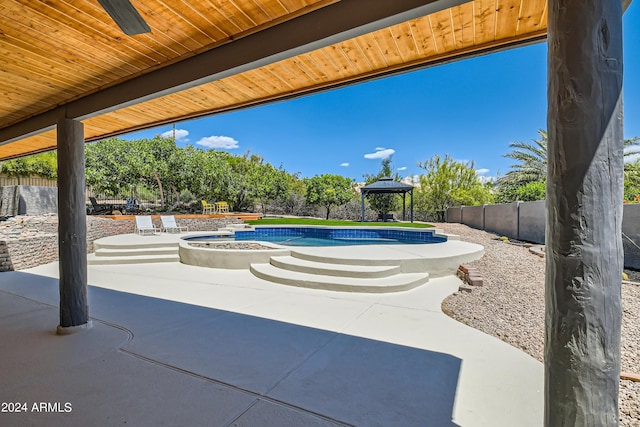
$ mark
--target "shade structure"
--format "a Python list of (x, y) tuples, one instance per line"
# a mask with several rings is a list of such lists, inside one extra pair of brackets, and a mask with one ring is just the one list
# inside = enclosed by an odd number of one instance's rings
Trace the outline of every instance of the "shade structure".
[(403, 214), (402, 219), (405, 220), (406, 202), (406, 194), (410, 193), (410, 221), (413, 222), (413, 191), (414, 187), (411, 185), (399, 182), (390, 177), (383, 177), (377, 181), (361, 188), (362, 208), (362, 222), (364, 222), (364, 201), (366, 196), (372, 194), (390, 194), (397, 193), (403, 195)]
[[(11, 0), (3, 2), (0, 23), (4, 63), (0, 79), (0, 160), (56, 149), (55, 123), (64, 118), (82, 121), (87, 143), (126, 133), (291, 98), (421, 68), (433, 66), (498, 50), (544, 41), (547, 27), (546, 0), (393, 0), (220, 0), (197, 2), (185, 0), (142, 1), (131, 2), (151, 32), (127, 37), (103, 7), (95, 0), (44, 2)], [(110, 5), (118, 2), (102, 0)]]

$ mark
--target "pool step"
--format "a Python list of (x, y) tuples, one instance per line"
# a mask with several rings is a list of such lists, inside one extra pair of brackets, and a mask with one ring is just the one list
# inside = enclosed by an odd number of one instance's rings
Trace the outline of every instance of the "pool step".
[(107, 250), (130, 250), (137, 249), (160, 248), (178, 248), (178, 242), (157, 241), (153, 236), (147, 236), (149, 241), (133, 240), (130, 242), (125, 241), (113, 243), (103, 243), (98, 240), (94, 241), (94, 250), (96, 251), (104, 249)]
[(87, 260), (88, 264), (95, 265), (132, 264), (166, 262), (180, 262), (178, 243), (174, 242), (162, 242), (150, 240), (145, 242), (127, 242), (112, 244), (108, 244), (94, 243), (95, 253), (88, 255)]
[(101, 248), (96, 251), (96, 255), (100, 257), (134, 256), (151, 255), (174, 255), (178, 254), (178, 247), (172, 246), (163, 246), (161, 247), (131, 248), (120, 248), (116, 249), (106, 248)]
[(174, 255), (130, 255), (108, 256), (100, 256), (97, 254), (89, 254), (87, 260), (88, 264), (93, 265), (102, 265), (125, 264), (159, 263), (174, 262), (179, 262), (180, 258), (177, 253)]
[(342, 277), (331, 275), (314, 274), (282, 269), (270, 264), (252, 264), (250, 270), (255, 276), (273, 282), (293, 286), (317, 289), (347, 292), (378, 293), (385, 293), (406, 291), (428, 282), (429, 278), (429, 273), (403, 273), (390, 276), (369, 278), (363, 277)]
[(291, 252), (291, 256), (298, 259), (312, 262), (333, 264), (345, 266), (345, 265), (356, 266), (378, 266), (393, 267), (398, 266), (402, 263), (397, 259), (388, 259), (372, 258), (368, 255), (364, 255), (359, 259), (357, 249), (348, 250), (350, 256), (338, 255), (336, 254), (343, 252), (346, 247), (337, 246), (331, 253), (336, 255), (331, 255), (325, 251), (318, 253), (314, 251), (309, 251), (308, 248), (292, 248)]
[(401, 269), (399, 265), (383, 266), (357, 265), (350, 265), (311, 261), (292, 256), (273, 256), (270, 262), (273, 266), (286, 270), (312, 274), (344, 277), (369, 278), (388, 277), (400, 273)]

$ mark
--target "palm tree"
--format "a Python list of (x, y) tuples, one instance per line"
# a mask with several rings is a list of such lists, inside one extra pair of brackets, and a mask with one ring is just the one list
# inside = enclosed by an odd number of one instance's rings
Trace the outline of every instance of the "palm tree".
[(532, 140), (533, 144), (521, 142), (515, 142), (508, 145), (515, 150), (510, 153), (504, 154), (503, 157), (514, 159), (520, 163), (511, 166), (512, 170), (498, 179), (498, 185), (523, 185), (532, 182), (542, 181), (546, 180), (547, 166), (547, 149), (548, 139), (547, 132), (543, 130), (537, 130), (541, 138)]
[[(547, 154), (548, 136), (546, 131), (542, 130), (537, 130), (540, 138), (532, 140), (534, 143), (515, 142), (510, 144), (510, 147), (514, 149), (511, 153), (504, 154), (503, 157), (514, 159), (520, 163), (511, 166), (511, 170), (506, 174), (498, 179), (497, 184), (500, 186), (518, 186), (533, 182), (545, 181), (547, 174)], [(625, 152), (623, 156), (627, 157), (638, 152), (627, 149), (637, 144), (640, 138), (635, 137), (624, 141)]]

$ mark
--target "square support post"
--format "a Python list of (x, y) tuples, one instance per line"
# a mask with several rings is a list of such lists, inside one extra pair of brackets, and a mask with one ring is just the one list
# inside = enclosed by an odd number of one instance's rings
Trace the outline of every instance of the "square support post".
[(623, 62), (622, 53), (622, 5), (620, 0), (549, 0), (548, 71), (548, 137), (545, 326), (545, 426), (618, 426), (618, 397), (620, 366), (621, 296), (621, 278), (623, 258), (621, 235), (623, 196), (623, 148), (622, 103)]
[(57, 125), (58, 173), (59, 259), (60, 317), (59, 334), (67, 334), (90, 326), (88, 313), (87, 290), (87, 261), (85, 187), (84, 137), (83, 124), (78, 121), (67, 119), (61, 119)]

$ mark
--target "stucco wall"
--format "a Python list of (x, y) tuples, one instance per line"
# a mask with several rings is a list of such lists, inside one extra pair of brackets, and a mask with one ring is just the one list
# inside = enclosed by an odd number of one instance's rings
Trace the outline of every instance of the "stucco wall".
[(541, 244), (545, 243), (546, 215), (545, 200), (540, 201), (526, 202), (519, 203), (519, 226), (518, 233), (512, 237), (522, 240)]
[(461, 223), (462, 221), (462, 207), (452, 207), (447, 209), (446, 217), (446, 221), (450, 223)]
[(483, 230), (485, 223), (485, 206), (466, 206), (462, 208), (462, 223), (463, 223), (472, 227)]
[(630, 204), (623, 207), (623, 215), (622, 230), (623, 234), (622, 238), (624, 253), (624, 265), (627, 267), (640, 270), (640, 249), (637, 247), (640, 246), (640, 204)]
[(518, 235), (518, 206), (519, 202), (505, 204), (485, 205), (484, 214), (484, 229), (498, 234), (502, 236), (506, 236), (514, 238)]
[[(455, 207), (448, 210), (448, 222), (460, 222), (474, 228), (481, 229), (509, 237), (509, 238), (541, 244), (545, 244), (546, 216), (545, 200), (540, 201), (511, 203), (511, 204), (478, 206), (468, 207)], [(640, 270), (640, 204), (628, 204), (623, 207), (622, 237), (624, 253), (624, 267)], [(462, 214), (459, 220), (456, 213), (461, 210)]]

